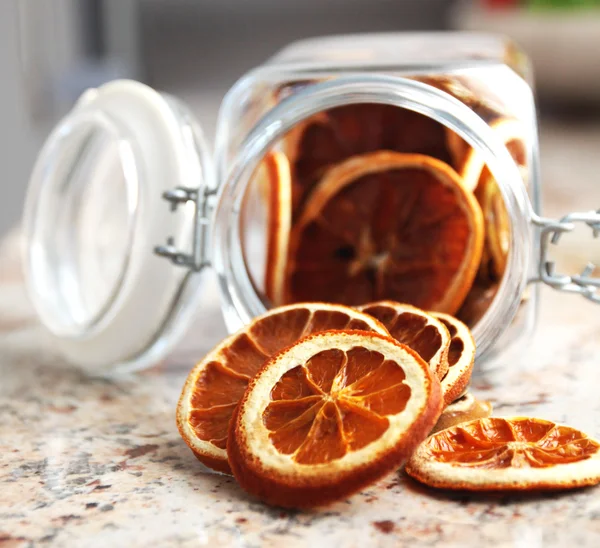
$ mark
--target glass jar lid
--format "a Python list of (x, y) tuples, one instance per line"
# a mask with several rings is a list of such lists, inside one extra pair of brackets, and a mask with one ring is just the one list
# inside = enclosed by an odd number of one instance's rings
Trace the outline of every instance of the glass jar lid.
[[(85, 93), (72, 110), (58, 125), (46, 141), (33, 170), (25, 206), (24, 225), (27, 244), (25, 252), (26, 279), (32, 301), (42, 321), (56, 339), (62, 354), (93, 372), (118, 371), (139, 369), (162, 358), (178, 339), (197, 303), (200, 275), (197, 269), (182, 268), (154, 254), (155, 245), (165, 242), (173, 249), (191, 250), (195, 243), (197, 212), (196, 196), (203, 196), (212, 183), (212, 166), (200, 128), (183, 104), (138, 82), (116, 81)], [(172, 198), (174, 188), (184, 194)], [(165, 197), (175, 206), (169, 210)]]

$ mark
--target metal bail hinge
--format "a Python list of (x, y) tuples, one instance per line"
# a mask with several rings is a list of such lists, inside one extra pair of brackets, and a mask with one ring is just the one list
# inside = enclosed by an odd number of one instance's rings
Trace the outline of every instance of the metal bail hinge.
[(158, 255), (166, 258), (178, 266), (183, 266), (198, 271), (208, 264), (207, 257), (210, 223), (210, 214), (209, 197), (217, 193), (211, 190), (200, 191), (196, 189), (177, 187), (162, 194), (163, 199), (170, 203), (170, 208), (174, 213), (180, 204), (184, 204), (188, 202), (193, 202), (195, 206), (195, 216), (193, 248), (191, 253), (183, 252), (175, 246), (173, 237), (167, 238), (166, 245), (159, 245), (154, 248), (154, 252)]
[(549, 259), (549, 252), (550, 244), (558, 244), (562, 234), (573, 231), (577, 223), (582, 223), (590, 227), (595, 238), (600, 237), (600, 210), (594, 211), (568, 214), (559, 220), (553, 220), (534, 217), (533, 223), (541, 229), (540, 240), (540, 256), (538, 276), (530, 281), (541, 282), (559, 291), (579, 294), (589, 300), (600, 304), (600, 278), (593, 275), (597, 265), (589, 263), (584, 267), (580, 274), (571, 276), (557, 273), (555, 262)]

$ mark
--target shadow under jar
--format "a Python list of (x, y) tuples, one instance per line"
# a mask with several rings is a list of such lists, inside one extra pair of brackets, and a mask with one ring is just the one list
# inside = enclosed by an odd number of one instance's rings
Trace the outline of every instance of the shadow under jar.
[[(600, 221), (591, 214), (552, 223), (539, 217), (538, 157), (535, 107), (526, 57), (511, 43), (490, 35), (417, 33), (331, 37), (297, 42), (239, 80), (224, 98), (219, 117), (214, 158), (207, 151), (198, 123), (180, 101), (135, 82), (119, 80), (87, 93), (48, 139), (34, 170), (24, 220), (29, 244), (26, 259), (30, 292), (42, 319), (70, 360), (99, 373), (143, 368), (172, 352), (199, 310), (200, 270), (211, 266), (218, 273), (221, 307), (228, 330), (232, 332), (271, 306), (315, 299), (354, 305), (381, 299), (393, 299), (457, 315), (473, 328), (480, 363), (533, 329), (537, 294), (528, 283), (538, 279), (557, 287), (573, 287), (590, 299), (596, 298), (589, 271), (578, 278), (555, 277), (545, 256), (547, 240), (581, 220), (594, 229)], [(103, 245), (117, 236), (121, 247)], [(97, 265), (110, 265), (105, 276)]]

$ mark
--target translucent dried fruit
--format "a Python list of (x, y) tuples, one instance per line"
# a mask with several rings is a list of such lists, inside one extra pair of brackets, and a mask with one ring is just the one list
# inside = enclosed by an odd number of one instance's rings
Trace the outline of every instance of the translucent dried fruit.
[(226, 452), (228, 426), (233, 412), (253, 376), (269, 359), (305, 336), (329, 329), (352, 329), (371, 330), (387, 335), (385, 328), (375, 319), (354, 309), (322, 303), (305, 303), (274, 309), (257, 318), (237, 333), (225, 339), (194, 367), (188, 376), (177, 407), (177, 424), (180, 434), (199, 460), (209, 467), (219, 471), (230, 473)]
[(558, 490), (596, 484), (600, 482), (600, 443), (578, 430), (546, 420), (526, 417), (510, 418), (489, 418), (479, 419), (443, 430), (431, 436), (416, 450), (406, 466), (406, 472), (412, 477), (430, 486), (443, 488), (479, 491), (498, 490)]
[(398, 467), (427, 435), (439, 416), (442, 402), (439, 382), (426, 363), (413, 351), (387, 336), (359, 331), (328, 331), (305, 338), (268, 362), (250, 383), (231, 423), (227, 449), (231, 468), (240, 485), (250, 493), (269, 503), (289, 507), (309, 507), (322, 505), (345, 497), (357, 491)]

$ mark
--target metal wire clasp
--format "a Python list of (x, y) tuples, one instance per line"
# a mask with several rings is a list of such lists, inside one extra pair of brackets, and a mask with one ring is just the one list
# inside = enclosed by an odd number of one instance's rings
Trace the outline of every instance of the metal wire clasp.
[(559, 291), (579, 294), (591, 301), (600, 304), (600, 278), (592, 276), (597, 266), (590, 262), (584, 268), (580, 274), (571, 276), (557, 273), (555, 262), (549, 259), (549, 252), (550, 244), (558, 244), (563, 233), (573, 231), (577, 223), (584, 223), (592, 229), (594, 239), (600, 235), (600, 210), (587, 212), (571, 213), (558, 220), (553, 220), (534, 217), (533, 223), (541, 229), (540, 238), (540, 256), (538, 276), (530, 281), (541, 282)]
[(195, 218), (193, 248), (191, 253), (186, 253), (180, 250), (175, 246), (173, 237), (169, 237), (165, 245), (155, 246), (154, 251), (157, 255), (167, 258), (176, 265), (187, 267), (194, 271), (198, 271), (209, 264), (207, 258), (207, 247), (209, 239), (210, 219), (210, 212), (209, 197), (215, 194), (213, 190), (198, 191), (200, 190), (181, 187), (177, 187), (162, 194), (163, 199), (170, 203), (171, 211), (176, 211), (179, 205), (189, 202), (193, 202), (195, 206)]

